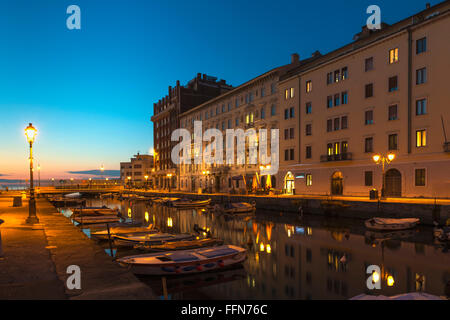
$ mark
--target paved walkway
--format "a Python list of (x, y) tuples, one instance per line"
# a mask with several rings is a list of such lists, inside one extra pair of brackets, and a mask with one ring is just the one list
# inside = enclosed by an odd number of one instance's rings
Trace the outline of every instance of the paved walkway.
[[(23, 224), (28, 214), (28, 206), (17, 208), (12, 207), (13, 199), (6, 197), (0, 197), (0, 218), (6, 222), (0, 226), (4, 257), (0, 259), (0, 299), (154, 299), (155, 297), (150, 288), (138, 280), (133, 274), (122, 268), (109, 257), (100, 246), (88, 238), (66, 218), (60, 214), (44, 199), (37, 199), (38, 216), (41, 224), (31, 227)], [(78, 265), (81, 270), (81, 290), (68, 290), (65, 284), (69, 276), (66, 272), (69, 265)]]

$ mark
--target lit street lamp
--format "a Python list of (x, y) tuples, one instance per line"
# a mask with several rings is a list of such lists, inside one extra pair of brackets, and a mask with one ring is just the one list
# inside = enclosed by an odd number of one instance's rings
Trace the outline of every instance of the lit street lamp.
[(39, 219), (36, 215), (36, 206), (34, 190), (33, 177), (33, 165), (32, 146), (34, 141), (37, 134), (37, 131), (30, 122), (29, 125), (25, 130), (25, 134), (30, 147), (30, 188), (29, 211), (29, 215), (26, 221), (27, 224), (35, 224), (39, 223)]
[(381, 199), (385, 199), (385, 165), (388, 165), (395, 159), (396, 155), (391, 153), (386, 156), (382, 155), (378, 155), (373, 156), (373, 159), (374, 161), (377, 165), (380, 164), (382, 165), (382, 182)]
[(202, 173), (205, 177), (206, 178), (205, 181), (205, 189), (207, 193), (208, 191), (208, 183), (210, 172), (211, 171), (203, 171)]
[(169, 194), (171, 191), (171, 186), (173, 174), (172, 173), (168, 173), (167, 176), (169, 179), (168, 183), (169, 189)]
[(129, 187), (131, 190), (131, 176), (128, 176), (127, 178)]
[(147, 175), (144, 176), (145, 180), (145, 190), (147, 190), (148, 178), (150, 177)]

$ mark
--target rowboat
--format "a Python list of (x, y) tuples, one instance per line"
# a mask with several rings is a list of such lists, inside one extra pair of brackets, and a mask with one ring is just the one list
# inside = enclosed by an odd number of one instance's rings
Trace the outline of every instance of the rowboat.
[(156, 198), (151, 200), (155, 203), (167, 204), (178, 200), (180, 199), (178, 198), (173, 198), (165, 197), (163, 198)]
[(104, 208), (77, 208), (76, 209), (72, 209), (73, 215), (76, 216), (82, 215), (87, 216), (93, 216), (112, 215), (117, 215), (118, 211), (114, 209)]
[(177, 241), (190, 240), (194, 239), (194, 236), (187, 234), (179, 234), (157, 233), (140, 232), (136, 233), (131, 233), (113, 236), (114, 242), (117, 246), (128, 247), (132, 247), (139, 244), (150, 245), (155, 245), (162, 244), (166, 242), (173, 242)]
[(246, 249), (230, 245), (222, 246), (204, 249), (187, 250), (172, 252), (167, 252), (147, 254), (125, 257), (117, 260), (121, 266), (128, 267), (133, 273), (143, 275), (172, 275), (191, 274), (204, 272), (221, 269), (242, 263), (246, 258)]
[[(110, 229), (110, 233), (111, 237), (115, 235), (123, 235), (133, 233), (138, 233), (145, 232), (150, 234), (159, 232), (157, 231), (159, 230), (146, 227), (111, 227)], [(94, 231), (96, 232), (91, 232), (91, 236), (99, 240), (107, 240), (108, 238), (108, 231), (109, 230), (105, 229), (104, 230)]]
[(198, 200), (196, 201), (188, 199), (180, 199), (171, 202), (172, 206), (176, 208), (190, 208), (201, 207), (209, 205), (211, 203), (211, 199), (203, 200)]
[(85, 225), (96, 224), (110, 223), (119, 222), (120, 218), (116, 216), (87, 216), (85, 217), (81, 216), (79, 217), (77, 216), (72, 219), (76, 222), (76, 223)]
[(142, 251), (153, 252), (162, 252), (183, 250), (204, 248), (205, 247), (210, 247), (224, 244), (223, 243), (223, 240), (212, 238), (204, 238), (206, 239), (191, 240), (172, 242), (167, 242), (163, 244), (159, 245), (151, 245), (141, 244), (134, 246), (134, 248)]
[(255, 203), (249, 204), (251, 203), (242, 202), (238, 202), (240, 203), (227, 203), (223, 205), (222, 206), (217, 204), (214, 207), (214, 211), (229, 214), (251, 213), (253, 213), (256, 211), (256, 205)]
[(407, 219), (393, 219), (377, 218), (373, 218), (365, 221), (365, 226), (369, 229), (373, 230), (386, 231), (403, 230), (407, 229), (411, 229), (415, 227), (419, 224), (420, 220), (415, 218)]

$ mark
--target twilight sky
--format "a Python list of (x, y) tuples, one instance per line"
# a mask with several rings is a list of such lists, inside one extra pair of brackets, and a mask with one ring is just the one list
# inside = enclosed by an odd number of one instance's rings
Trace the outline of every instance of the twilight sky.
[[(0, 0), (0, 176), (5, 179), (27, 178), (28, 150), (23, 130), (31, 121), (39, 131), (35, 147), (35, 160), (41, 164), (41, 179), (70, 177), (69, 171), (97, 170), (103, 163), (107, 170), (119, 169), (119, 161), (125, 161), (138, 152), (147, 153), (153, 144), (152, 127), (150, 119), (154, 102), (167, 93), (167, 87), (179, 80), (184, 84), (199, 72), (217, 76), (236, 86), (274, 67), (289, 63), (291, 53), (298, 52), (302, 58), (308, 57), (316, 50), (325, 53), (351, 42), (354, 34), (360, 31), (367, 19), (366, 8), (373, 3), (381, 7), (383, 22), (393, 23), (425, 8), (426, 1), (412, 0), (380, 1), (352, 0), (348, 1), (240, 0), (219, 1), (215, 0), (169, 1), (162, 0)], [(66, 26), (66, 9), (71, 3), (81, 7), (81, 30), (68, 30)], [(428, 1), (433, 5), (441, 1)]]

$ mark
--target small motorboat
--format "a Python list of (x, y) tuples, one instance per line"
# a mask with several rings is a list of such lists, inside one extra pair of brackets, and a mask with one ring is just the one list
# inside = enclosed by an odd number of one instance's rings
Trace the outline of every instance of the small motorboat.
[(74, 193), (64, 195), (64, 198), (74, 199), (81, 198), (82, 194), (78, 192)]
[(253, 203), (239, 202), (237, 203), (225, 203), (224, 205), (220, 205), (216, 204), (213, 209), (217, 212), (229, 214), (255, 213), (256, 209), (256, 203)]
[(108, 216), (107, 215), (104, 215), (100, 216), (79, 216), (81, 217), (75, 216), (72, 220), (81, 225), (88, 225), (97, 224), (112, 223), (121, 221), (120, 217), (112, 215)]
[(131, 233), (119, 235), (113, 235), (114, 242), (117, 246), (126, 247), (132, 247), (139, 244), (148, 245), (155, 245), (162, 244), (167, 242), (171, 242), (187, 240), (193, 240), (195, 236), (188, 234), (178, 234), (158, 233), (140, 232), (135, 233)]
[(212, 238), (206, 238), (204, 239), (189, 240), (183, 241), (169, 242), (159, 245), (152, 245), (140, 244), (135, 246), (134, 248), (142, 251), (153, 252), (157, 252), (176, 251), (181, 250), (196, 249), (215, 246), (222, 245), (224, 240)]
[[(151, 227), (143, 227), (123, 226), (121, 227), (111, 227), (110, 230), (110, 234), (111, 238), (115, 235), (121, 235), (133, 233), (142, 233), (140, 232), (152, 234), (153, 233), (158, 233), (158, 230)], [(104, 230), (94, 231), (96, 232), (91, 232), (91, 236), (99, 240), (108, 240), (108, 231), (109, 230), (105, 229)]]
[(173, 207), (178, 208), (192, 208), (208, 206), (211, 202), (211, 199), (203, 200), (180, 199), (179, 199), (178, 200), (172, 201), (171, 204)]
[(387, 231), (402, 230), (411, 229), (415, 227), (419, 224), (420, 220), (415, 218), (407, 219), (397, 219), (377, 218), (373, 218), (365, 221), (365, 225), (368, 229), (382, 231)]
[(204, 249), (187, 250), (171, 252), (167, 252), (147, 254), (125, 257), (117, 260), (121, 266), (128, 267), (133, 273), (143, 275), (172, 275), (191, 274), (204, 272), (221, 269), (242, 263), (246, 258), (246, 249), (230, 245), (226, 245)]
[(436, 296), (422, 292), (413, 292), (415, 293), (410, 293), (389, 297), (381, 295), (377, 296), (373, 295), (362, 294), (354, 297), (349, 300), (445, 300), (444, 298), (437, 296)]
[(82, 215), (85, 216), (93, 216), (112, 215), (118, 215), (118, 210), (114, 209), (104, 208), (73, 208), (72, 211), (74, 216), (78, 216)]

